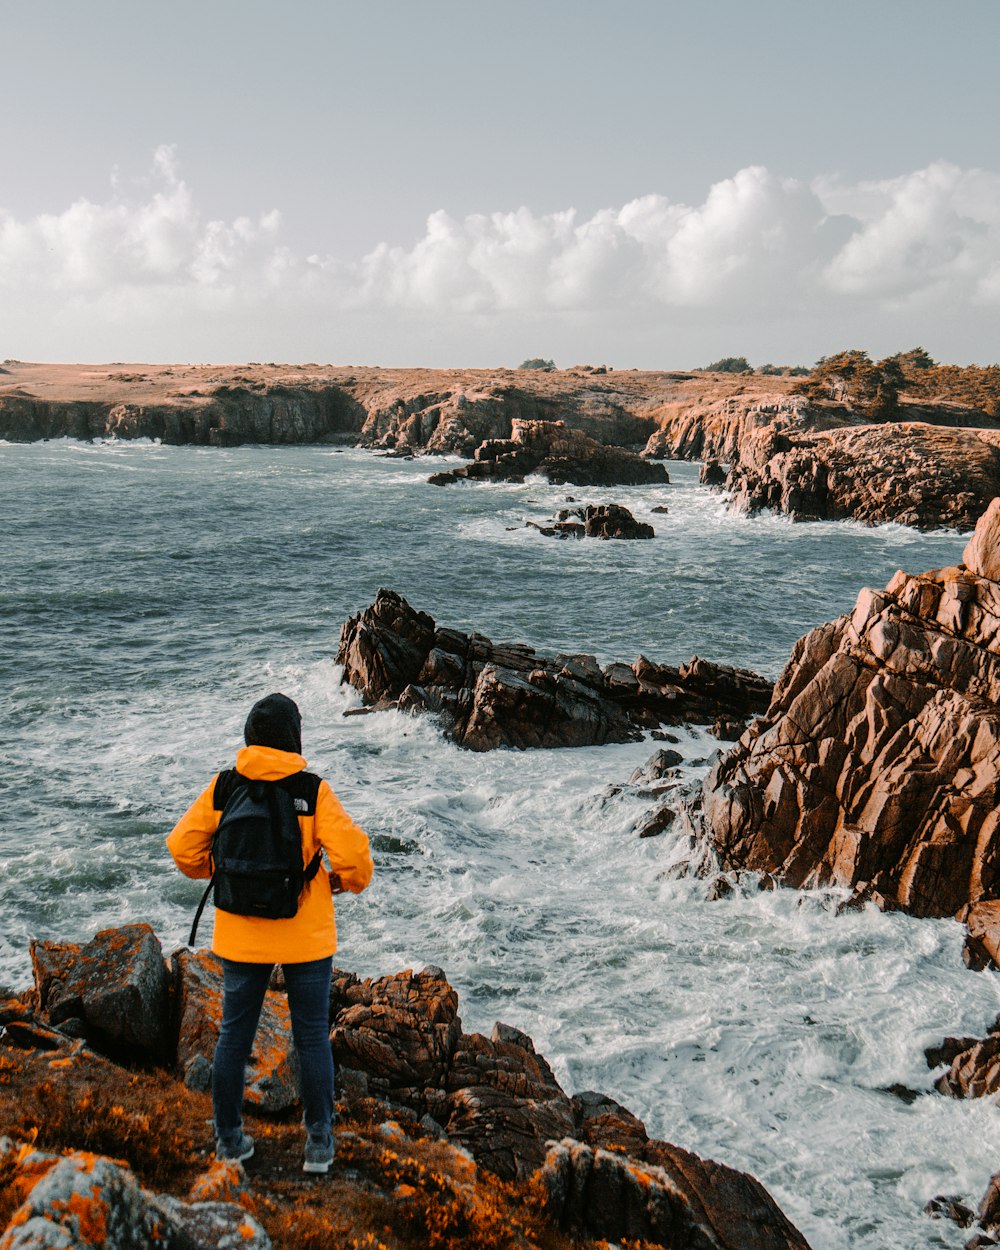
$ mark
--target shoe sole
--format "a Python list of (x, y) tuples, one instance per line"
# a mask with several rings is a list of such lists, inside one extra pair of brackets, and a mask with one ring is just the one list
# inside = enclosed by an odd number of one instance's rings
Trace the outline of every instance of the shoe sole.
[(332, 1160), (328, 1162), (305, 1162), (303, 1165), (303, 1172), (310, 1174), (327, 1174), (332, 1163)]

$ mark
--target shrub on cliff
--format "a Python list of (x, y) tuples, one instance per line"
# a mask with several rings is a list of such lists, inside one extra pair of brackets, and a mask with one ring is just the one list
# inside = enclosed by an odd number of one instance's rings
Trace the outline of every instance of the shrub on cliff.
[(527, 359), (518, 366), (519, 369), (531, 369), (547, 371), (554, 371), (556, 368), (554, 360), (537, 357)]
[(904, 382), (903, 371), (897, 358), (891, 357), (874, 363), (866, 351), (852, 348), (820, 359), (802, 389), (810, 398), (831, 400), (846, 404), (874, 420), (887, 420), (897, 412), (899, 392)]
[(744, 373), (752, 373), (753, 369), (746, 358), (742, 356), (737, 357), (729, 356), (711, 363), (704, 367), (704, 372), (718, 372), (739, 374)]

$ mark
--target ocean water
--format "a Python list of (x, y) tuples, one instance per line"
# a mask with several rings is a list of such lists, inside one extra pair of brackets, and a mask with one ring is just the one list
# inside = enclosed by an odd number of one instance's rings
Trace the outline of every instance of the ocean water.
[[(458, 990), (464, 1027), (487, 1031), (498, 1018), (529, 1032), (568, 1090), (602, 1089), (643, 1116), (651, 1133), (757, 1175), (817, 1250), (961, 1247), (963, 1232), (920, 1213), (934, 1194), (958, 1194), (975, 1204), (1000, 1160), (1000, 1111), (989, 1102), (958, 1102), (936, 1096), (921, 1051), (948, 1033), (982, 1032), (1000, 1009), (1000, 977), (963, 968), (959, 926), (870, 913), (836, 917), (833, 895), (781, 891), (708, 902), (703, 881), (676, 875), (686, 850), (679, 834), (639, 841), (633, 829), (650, 805), (635, 790), (614, 791), (660, 744), (652, 742), (570, 751), (465, 753), (443, 739), (433, 721), (390, 713), (344, 718), (357, 700), (334, 663), (341, 622), (390, 586), (442, 623), (551, 650), (583, 650), (610, 659), (680, 662), (695, 654), (777, 675), (800, 634), (851, 607), (860, 587), (961, 559), (964, 535), (729, 516), (720, 497), (698, 486), (696, 465), (671, 465), (671, 486), (600, 491), (527, 484), (430, 487), (424, 479), (440, 462), (408, 462), (325, 448), (172, 449), (149, 443), (0, 445), (4, 532), (0, 578), (0, 982), (25, 984), (30, 938), (84, 939), (105, 925), (148, 920), (168, 950), (184, 940), (201, 888), (174, 871), (162, 838), (215, 771), (231, 762), (249, 703), (278, 688), (302, 705), (306, 754), (372, 836), (377, 874), (369, 892), (338, 903), (339, 964), (367, 976), (438, 963)], [(567, 498), (621, 501), (657, 528), (653, 542), (556, 542), (522, 525), (545, 518)], [(680, 733), (688, 783), (699, 781), (718, 742), (698, 728)], [(909, 1105), (884, 1090), (896, 1082), (922, 1094)]]

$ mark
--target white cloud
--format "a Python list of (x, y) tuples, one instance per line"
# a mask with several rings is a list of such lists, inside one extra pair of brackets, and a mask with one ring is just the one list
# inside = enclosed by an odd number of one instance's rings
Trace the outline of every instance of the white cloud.
[(913, 308), (973, 309), (1000, 305), (1000, 174), (937, 163), (899, 178), (852, 184), (827, 176), (806, 185), (753, 165), (710, 187), (702, 204), (686, 205), (652, 193), (583, 218), (572, 208), (544, 215), (521, 209), (457, 218), (442, 210), (431, 214), (420, 237), (407, 246), (382, 241), (361, 257), (302, 255), (284, 239), (280, 212), (208, 220), (181, 174), (176, 150), (165, 145), (156, 150), (148, 176), (127, 182), (116, 172), (107, 202), (79, 199), (60, 211), (23, 219), (0, 209), (0, 329), (8, 338), (27, 324), (86, 327), (85, 342), (100, 341), (117, 357), (116, 340), (141, 324), (153, 335), (159, 325), (211, 326), (216, 313), (226, 312), (233, 325), (295, 326), (353, 317), (448, 324), (558, 320), (571, 313), (597, 324), (678, 325), (716, 316), (738, 325), (805, 317), (845, 326), (824, 348), (848, 341), (863, 310), (866, 327)]

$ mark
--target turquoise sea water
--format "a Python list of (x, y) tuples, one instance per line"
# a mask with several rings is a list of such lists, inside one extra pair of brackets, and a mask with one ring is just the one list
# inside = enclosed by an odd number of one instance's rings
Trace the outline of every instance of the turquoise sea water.
[[(682, 661), (694, 653), (777, 675), (798, 635), (851, 607), (862, 585), (883, 585), (899, 566), (914, 571), (960, 560), (964, 536), (728, 516), (721, 498), (698, 486), (696, 466), (671, 465), (672, 486), (594, 491), (545, 485), (429, 487), (424, 479), (440, 462), (408, 462), (325, 448), (171, 449), (147, 443), (0, 445), (0, 483), (5, 521), (0, 586), (0, 982), (25, 983), (30, 937), (81, 939), (107, 924), (149, 920), (168, 950), (184, 939), (200, 890), (173, 870), (162, 837), (215, 770), (231, 762), (248, 705), (273, 688), (289, 692), (303, 707), (305, 752), (372, 836), (378, 874), (369, 892), (339, 905), (340, 964), (368, 976), (436, 962), (459, 989), (464, 1027), (487, 1030), (498, 1017), (531, 1033), (567, 1089), (602, 1088), (645, 1117), (650, 1132), (758, 1175), (817, 1250), (961, 1246), (962, 1232), (921, 1215), (922, 1204), (941, 1191), (977, 1199), (1000, 1159), (1000, 1113), (991, 1105), (922, 1097), (909, 1106), (881, 1090), (895, 1082), (930, 1090), (921, 1048), (948, 1033), (983, 1031), (1000, 1007), (1000, 980), (963, 969), (957, 925), (874, 914), (835, 918), (829, 897), (785, 891), (708, 903), (702, 883), (674, 874), (684, 848), (675, 837), (638, 841), (633, 827), (647, 808), (636, 793), (610, 794), (659, 744), (475, 756), (442, 739), (433, 722), (390, 713), (343, 718), (358, 697), (341, 684), (334, 660), (340, 624), (388, 585), (444, 624), (553, 650), (586, 650), (608, 659)], [(623, 502), (657, 529), (652, 543), (555, 542), (522, 525), (548, 516), (566, 499)], [(699, 729), (683, 734), (687, 778), (695, 784), (717, 742)]]

